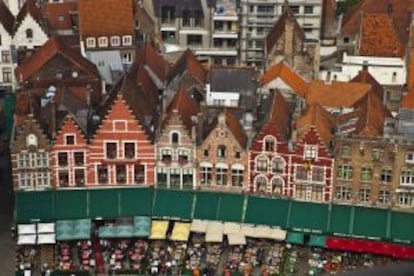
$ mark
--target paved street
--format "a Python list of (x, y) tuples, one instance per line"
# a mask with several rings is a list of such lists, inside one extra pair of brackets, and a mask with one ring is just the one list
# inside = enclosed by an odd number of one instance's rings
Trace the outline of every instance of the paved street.
[(13, 196), (11, 192), (11, 184), (9, 166), (6, 156), (0, 154), (0, 253), (0, 269), (0, 275), (14, 275), (14, 268), (15, 250), (14, 242), (11, 238), (10, 231), (13, 221)]

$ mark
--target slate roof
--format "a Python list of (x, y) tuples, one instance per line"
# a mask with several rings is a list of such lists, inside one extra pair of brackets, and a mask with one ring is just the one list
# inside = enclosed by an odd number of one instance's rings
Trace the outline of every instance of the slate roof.
[(2, 24), (4, 28), (9, 34), (9, 35), (13, 35), (13, 28), (15, 20), (14, 16), (13, 15), (10, 11), (6, 5), (3, 1), (0, 1), (0, 24)]
[(79, 23), (79, 32), (82, 39), (83, 39), (89, 36), (101, 36), (124, 35), (132, 35), (134, 38), (134, 17), (133, 0), (83, 0), (78, 1)]
[(299, 96), (304, 97), (306, 92), (308, 88), (308, 84), (285, 63), (281, 62), (274, 65), (265, 72), (262, 78), (262, 84), (265, 85), (270, 82), (278, 78), (282, 80), (294, 90)]

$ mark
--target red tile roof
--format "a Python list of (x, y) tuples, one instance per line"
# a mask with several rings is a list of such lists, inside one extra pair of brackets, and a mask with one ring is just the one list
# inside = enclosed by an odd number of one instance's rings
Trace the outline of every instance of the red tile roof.
[(30, 95), (27, 93), (19, 93), (16, 98), (16, 102), (14, 116), (16, 126), (21, 126), (25, 121), (26, 117), (29, 112), (30, 108)]
[(277, 128), (278, 133), (282, 139), (287, 139), (289, 135), (290, 131), (291, 113), (291, 109), (288, 103), (283, 96), (279, 90), (275, 90), (272, 95), (272, 101), (271, 106), (267, 120), (265, 125), (271, 125)]
[[(346, 36), (353, 36), (359, 32), (361, 24), (361, 15), (373, 13), (388, 13), (390, 14), (397, 33), (401, 41), (405, 44), (408, 40), (408, 27), (410, 26), (411, 18), (411, 14), (414, 10), (414, 0), (361, 0), (358, 4), (345, 15), (342, 24), (342, 34)], [(380, 30), (383, 26), (379, 26)]]
[(169, 120), (174, 112), (178, 113), (183, 123), (191, 135), (192, 125), (193, 127), (193, 121), (192, 117), (197, 115), (200, 111), (198, 104), (192, 99), (187, 90), (181, 87), (172, 100), (170, 104), (167, 109), (165, 121)]
[[(409, 50), (408, 58), (407, 73), (407, 89), (408, 91), (412, 91), (414, 88), (414, 47), (411, 47)], [(414, 38), (412, 38), (412, 41), (414, 41)]]
[(83, 39), (89, 36), (101, 36), (124, 35), (134, 35), (133, 2), (132, 0), (83, 0), (78, 1), (79, 21), (79, 32), (82, 39)]
[(243, 149), (246, 148), (247, 141), (247, 137), (242, 126), (241, 125), (237, 117), (230, 111), (226, 109), (226, 110), (223, 111), (225, 115), (225, 121), (227, 126), (239, 144)]
[(282, 14), (269, 32), (265, 40), (266, 41), (266, 45), (265, 46), (268, 54), (269, 53), (270, 53), (274, 46), (281, 37), (282, 35), (285, 31), (285, 27), (289, 20), (292, 20), (294, 25), (294, 31), (297, 36), (302, 40), (306, 39), (305, 38), (305, 34), (303, 30), (298, 23), (294, 15), (287, 5), (284, 10)]
[(167, 61), (150, 43), (146, 43), (144, 47), (140, 51), (134, 63), (130, 68), (130, 72), (137, 72), (139, 68), (146, 65), (157, 77), (161, 82), (165, 82), (170, 71), (171, 70), (170, 65)]
[(0, 1), (0, 24), (2, 24), (5, 30), (11, 35), (13, 34), (13, 28), (15, 19), (13, 15), (3, 1)]
[(70, 61), (84, 70), (99, 77), (99, 73), (95, 65), (83, 57), (82, 57), (80, 53), (73, 49), (68, 47), (64, 46), (57, 37), (51, 37), (44, 45), (37, 49), (35, 53), (24, 61), (21, 65), (16, 68), (16, 75), (19, 81), (24, 81), (29, 79), (33, 75), (39, 71), (47, 62), (57, 55), (61, 55)]
[(15, 26), (14, 27), (16, 31), (18, 27), (26, 17), (28, 15), (29, 15), (41, 26), (43, 26), (43, 15), (39, 7), (36, 5), (35, 0), (26, 0), (24, 4), (17, 15), (16, 18)]
[(374, 77), (366, 70), (362, 70), (350, 81), (353, 82), (366, 83), (371, 85), (372, 86), (371, 88), (374, 93), (381, 99), (383, 99), (383, 97), (384, 91), (382, 87)]
[(278, 78), (282, 79), (285, 83), (289, 85), (299, 96), (304, 97), (306, 92), (308, 88), (308, 84), (297, 74), (292, 70), (290, 69), (288, 65), (283, 62), (281, 62), (275, 65), (274, 65), (265, 72), (262, 79), (262, 84), (265, 85), (270, 82)]
[(203, 67), (194, 54), (190, 49), (187, 49), (181, 56), (174, 65), (170, 72), (168, 79), (171, 80), (176, 76), (179, 74), (181, 75), (185, 73), (189, 74), (203, 83), (206, 81), (206, 73)]
[(327, 144), (333, 139), (333, 131), (336, 122), (334, 117), (322, 107), (318, 104), (312, 104), (308, 106), (305, 112), (296, 122), (296, 128), (298, 132), (298, 137), (301, 138), (312, 127), (316, 129), (319, 135), (323, 141)]
[(332, 107), (351, 107), (360, 99), (370, 91), (372, 86), (370, 84), (353, 82), (339, 82), (335, 81), (331, 83), (326, 83), (323, 81), (318, 80), (314, 80), (310, 83), (306, 98), (308, 104), (320, 104), (321, 106)]
[(412, 90), (403, 96), (401, 104), (401, 108), (412, 109), (414, 109), (414, 90)]
[(363, 14), (359, 46), (359, 54), (365, 56), (395, 57), (403, 57), (405, 54), (405, 44), (399, 37), (392, 20), (388, 14), (383, 13), (383, 14)]
[(45, 3), (43, 7), (43, 11), (47, 21), (49, 29), (53, 31), (62, 30), (72, 30), (72, 13), (77, 11), (77, 2), (63, 2), (61, 3)]

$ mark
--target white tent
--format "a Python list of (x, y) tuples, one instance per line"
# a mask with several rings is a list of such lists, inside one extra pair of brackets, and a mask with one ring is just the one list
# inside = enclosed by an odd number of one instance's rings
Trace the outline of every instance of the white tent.
[(208, 242), (214, 242), (219, 243), (223, 242), (223, 232), (221, 231), (208, 231), (206, 232), (205, 241)]
[(193, 220), (191, 224), (191, 228), (190, 231), (194, 232), (205, 233), (207, 229), (208, 223), (208, 221), (202, 220)]
[(224, 234), (236, 233), (240, 233), (241, 229), (241, 225), (237, 223), (227, 222), (225, 222), (224, 225)]
[(281, 241), (285, 240), (286, 238), (286, 234), (287, 234), (285, 230), (279, 229), (271, 229), (269, 238), (274, 240)]
[(270, 238), (270, 237), (272, 233), (272, 229), (268, 226), (257, 226), (256, 229), (256, 237), (259, 238)]
[(233, 233), (227, 234), (227, 238), (228, 238), (229, 245), (244, 245), (246, 244), (246, 240), (244, 234), (240, 232), (238, 233)]
[(36, 244), (36, 234), (28, 234), (24, 235), (18, 235), (17, 245), (29, 245)]
[(54, 233), (55, 231), (55, 223), (38, 223), (37, 226), (37, 233)]
[(47, 234), (40, 234), (38, 235), (37, 244), (55, 244), (56, 242), (56, 238), (54, 233), (51, 233)]
[(36, 225), (34, 224), (18, 224), (18, 235), (32, 234), (36, 234)]
[(247, 237), (253, 237), (253, 238), (257, 236), (256, 229), (254, 226), (248, 225), (242, 225), (241, 228), (241, 232)]

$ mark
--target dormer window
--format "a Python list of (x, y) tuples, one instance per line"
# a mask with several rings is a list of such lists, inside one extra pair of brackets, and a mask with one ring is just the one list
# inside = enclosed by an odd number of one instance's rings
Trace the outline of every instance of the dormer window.
[(86, 39), (86, 47), (89, 48), (95, 48), (96, 46), (96, 42), (95, 38), (91, 37), (90, 37)]
[(120, 46), (120, 37), (118, 36), (112, 36), (111, 39), (111, 46), (117, 47)]
[(98, 46), (101, 47), (108, 47), (108, 41), (107, 37), (99, 37), (98, 42)]
[(265, 146), (265, 151), (268, 152), (273, 152), (275, 149), (275, 142), (273, 138), (269, 137), (267, 138), (266, 138), (264, 142)]
[(316, 160), (318, 156), (318, 147), (315, 145), (305, 145), (304, 150), (304, 159), (309, 160)]
[(127, 36), (123, 36), (122, 38), (122, 42), (123, 46), (131, 46), (132, 44), (132, 36), (128, 35)]
[(29, 28), (30, 29), (26, 29), (26, 38), (28, 39), (32, 39), (33, 37), (33, 30)]

